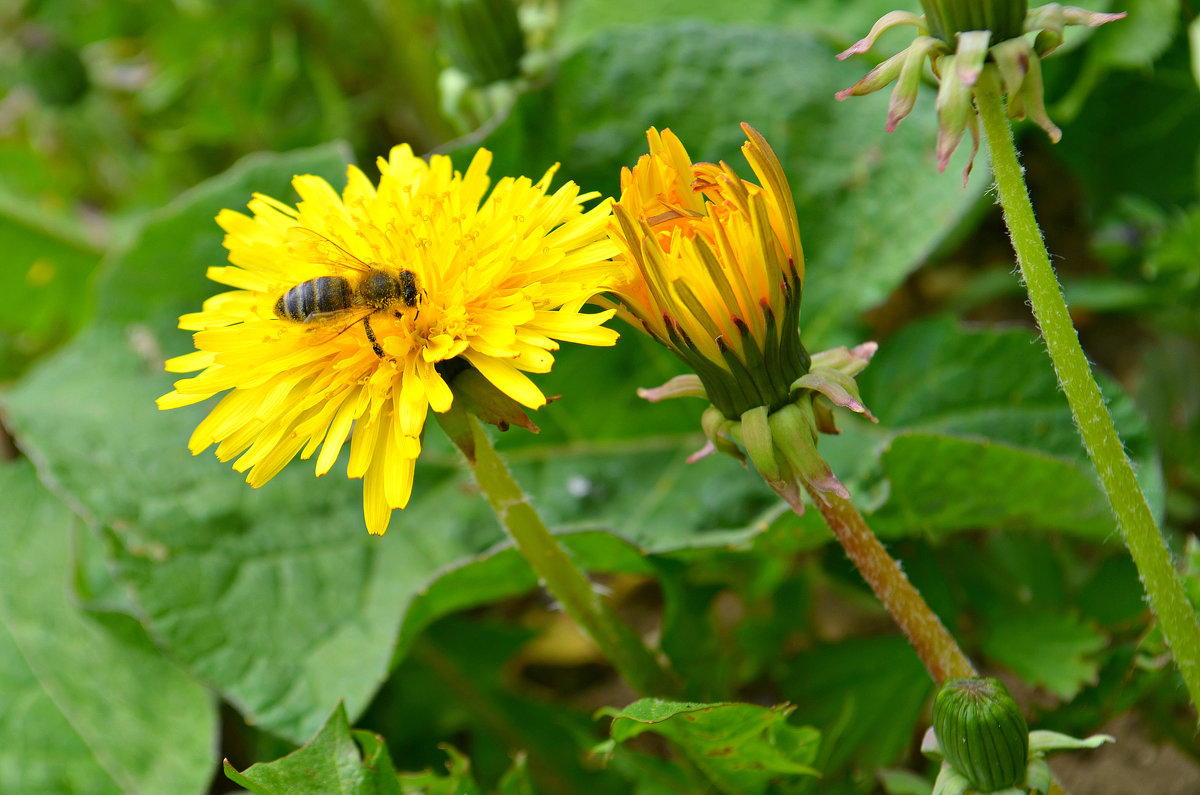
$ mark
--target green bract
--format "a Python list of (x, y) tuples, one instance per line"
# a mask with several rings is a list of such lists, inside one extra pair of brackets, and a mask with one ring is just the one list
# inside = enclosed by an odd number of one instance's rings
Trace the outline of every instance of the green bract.
[(988, 793), (1014, 786), (1024, 780), (1029, 748), (1029, 733), (1027, 724), (1019, 708), (1005, 686), (994, 678), (953, 679), (945, 683), (936, 696), (933, 709), (934, 730), (946, 761), (978, 791)]
[(1024, 22), (1028, 8), (1028, 0), (921, 0), (931, 35), (951, 44), (956, 35), (963, 32), (985, 30), (991, 31), (997, 41), (1022, 35)]

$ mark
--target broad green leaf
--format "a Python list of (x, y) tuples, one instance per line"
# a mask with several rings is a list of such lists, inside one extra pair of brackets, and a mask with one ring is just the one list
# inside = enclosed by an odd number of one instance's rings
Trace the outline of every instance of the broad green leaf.
[(100, 253), (78, 228), (36, 207), (31, 201), (0, 190), (0, 250), (4, 251), (4, 267), (0, 269), (0, 379), (11, 379), (35, 357), (72, 336), (80, 327), (91, 311), (87, 285), (100, 259)]
[[(872, 528), (884, 535), (924, 532), (938, 533), (981, 527), (1057, 529), (1099, 539), (1111, 537), (1115, 524), (1043, 349), (1027, 331), (964, 330), (951, 318), (915, 324), (886, 342), (868, 368), (858, 378), (864, 401), (880, 419), (880, 426), (847, 425), (847, 437), (860, 433), (877, 437), (881, 470), (875, 472), (859, 454), (857, 475), (866, 486), (879, 477), (886, 478), (887, 490), (875, 489), (882, 504), (871, 515)], [(1109, 407), (1155, 512), (1161, 512), (1163, 485), (1154, 444), (1144, 419), (1124, 393), (1105, 379)], [(830, 447), (846, 444), (859, 451), (858, 442), (838, 439)]]
[[(1063, 145), (1053, 147), (1053, 154), (1064, 163), (1082, 190), (1087, 217), (1100, 217), (1116, 209), (1123, 197), (1134, 195), (1162, 206), (1186, 206), (1196, 203), (1196, 166), (1200, 148), (1200, 136), (1172, 136), (1172, 131), (1200, 127), (1200, 94), (1192, 75), (1191, 56), (1184, 36), (1179, 36), (1151, 68), (1107, 73), (1097, 68), (1096, 84), (1088, 100), (1073, 117), (1060, 114), (1057, 108), (1051, 107), (1051, 117), (1062, 117)], [(1097, 40), (1101, 34), (1116, 34), (1119, 27), (1134, 24), (1132, 11), (1130, 17), (1097, 30)], [(1056, 243), (1053, 228), (1046, 229), (1052, 252), (1066, 247), (1066, 241)], [(1076, 101), (1076, 94), (1088, 88), (1082, 79), (1067, 101)], [(1146, 141), (1155, 141), (1157, 145), (1147, 146)]]
[(589, 39), (560, 64), (555, 81), (542, 91), (522, 96), (505, 122), (481, 142), (495, 151), (497, 171), (538, 175), (557, 161), (563, 163), (562, 175), (590, 190), (616, 194), (620, 166), (632, 166), (646, 150), (646, 127), (672, 128), (696, 161), (726, 160), (748, 178), (753, 175), (738, 150), (745, 139), (738, 122), (749, 122), (765, 135), (784, 165), (796, 200), (807, 265), (802, 324), (809, 345), (819, 347), (855, 321), (860, 312), (883, 301), (967, 215), (987, 184), (987, 160), (978, 161), (971, 184), (964, 192), (960, 176), (968, 152), (960, 151), (945, 175), (937, 173), (934, 162), (936, 123), (933, 92), (922, 93), (915, 110), (894, 136), (885, 132), (887, 92), (841, 103), (832, 100), (837, 91), (856, 82), (870, 67), (859, 59), (838, 63), (834, 49), (810, 33), (766, 27), (714, 26), (691, 20), (604, 32)]
[(207, 793), (217, 732), (217, 715), (213, 698), (158, 652), (138, 623), (124, 614), (82, 612), (68, 591), (69, 539), (73, 518), (69, 510), (37, 481), (33, 468), (26, 461), (0, 465), (0, 486), (7, 508), (0, 516), (0, 703), (5, 704), (0, 729), (0, 791), (16, 793)]
[(224, 771), (229, 779), (258, 795), (301, 795), (318, 792), (336, 792), (345, 795), (399, 795), (403, 792), (382, 738), (363, 732), (351, 732), (344, 705), (339, 703), (318, 734), (300, 749), (279, 760), (254, 765), (238, 773), (227, 760)]
[[(993, 532), (943, 550), (944, 579), (959, 596), (959, 609), (970, 613), (973, 634), (983, 648), (979, 658), (1010, 668), (1031, 686), (1042, 686), (1065, 699), (1074, 698), (1085, 684), (1095, 683), (1101, 665), (1126, 655), (1117, 647), (1127, 642), (1119, 637), (1147, 622), (1147, 610), (1140, 584), (1124, 549), (1077, 551), (1077, 547), (1040, 534)], [(1122, 609), (1113, 617), (1119, 622), (1112, 630), (1080, 615), (1096, 610)], [(1098, 554), (1126, 562), (1123, 566), (1102, 565), (1076, 556), (1090, 558)], [(1094, 592), (1102, 588), (1113, 592), (1103, 597)], [(1132, 676), (1127, 676), (1125, 685), (1131, 685)]]
[(562, 448), (552, 445), (541, 446), (515, 458), (513, 469), (519, 482), (538, 497), (537, 508), (550, 525), (565, 529), (603, 526), (649, 551), (660, 552), (694, 546), (714, 546), (744, 540), (758, 530), (748, 526), (749, 519), (778, 502), (764, 485), (758, 475), (724, 456), (715, 455), (690, 465), (686, 459), (699, 445), (699, 438), (675, 436), (657, 440), (631, 437), (623, 444)]
[(1067, 613), (1040, 610), (991, 616), (981, 643), (988, 658), (1009, 667), (1029, 683), (1042, 686), (1064, 700), (1070, 699), (1086, 684), (1095, 680), (1100, 665), (1090, 657), (1108, 644), (1107, 636), (1079, 618)]
[[(536, 576), (517, 550), (507, 542), (502, 542), (483, 553), (464, 558), (436, 573), (435, 578), (419, 591), (407, 609), (395, 652), (397, 662), (406, 655), (424, 627), (436, 619), (453, 612), (499, 601), (532, 590), (537, 584)], [(609, 573), (650, 574), (653, 570), (638, 547), (609, 532), (596, 530), (561, 533), (559, 538), (578, 560), (585, 562), (590, 570)]]
[(645, 732), (653, 732), (669, 739), (725, 794), (762, 793), (772, 780), (816, 774), (812, 766), (821, 736), (814, 728), (790, 726), (788, 718), (795, 708), (789, 705), (766, 707), (748, 704), (704, 704), (642, 699), (624, 709), (604, 708), (597, 714), (612, 717), (611, 736), (616, 743), (623, 743)]
[(1036, 450), (988, 440), (956, 438), (944, 435), (906, 433), (896, 436), (882, 455), (881, 464), (890, 484), (890, 497), (886, 505), (872, 516), (872, 529), (884, 536), (924, 533), (933, 535), (977, 527), (1020, 529), (1053, 528), (1099, 539), (1111, 534), (1115, 522), (1094, 478), (1082, 462), (1067, 463)]
[[(493, 524), (463, 518), (483, 511), (479, 500), (463, 497), (457, 483), (446, 483), (446, 469), (425, 461), (417, 487), (429, 500), (404, 514), (384, 539), (368, 538), (363, 525), (360, 484), (335, 477), (317, 481), (308, 467), (291, 467), (257, 493), (210, 453), (193, 458), (185, 443), (205, 407), (158, 413), (152, 399), (169, 389), (169, 378), (152, 371), (126, 343), (122, 332), (98, 325), (33, 373), (8, 398), (7, 406), (21, 439), (91, 520), (105, 529), (118, 579), (131, 588), (152, 634), (181, 664), (212, 685), (256, 723), (297, 741), (318, 724), (330, 701), (344, 698), (355, 715), (365, 707), (388, 668), (404, 609), (437, 570), (494, 544), (500, 532)], [(75, 455), (81, 444), (93, 452), (86, 456)], [(120, 407), (119, 411), (97, 411), (98, 406)], [(96, 402), (77, 400), (80, 390)]]
[(1163, 54), (1174, 38), (1179, 25), (1180, 0), (1125, 0), (1118, 8), (1128, 13), (1124, 19), (1104, 25), (1096, 31), (1087, 47), (1088, 57), (1102, 68), (1144, 68), (1149, 66)]
[(107, 257), (97, 287), (96, 319), (106, 325), (126, 325), (149, 335), (146, 345), (162, 349), (153, 352), (170, 357), (191, 349), (191, 335), (176, 328), (179, 315), (197, 311), (201, 301), (230, 287), (206, 279), (206, 268), (226, 264), (228, 253), (222, 244), (224, 233), (213, 220), (223, 208), (244, 213), (253, 193), (263, 193), (285, 202), (295, 199), (291, 178), (297, 174), (315, 174), (338, 186), (344, 185), (351, 153), (344, 143), (335, 143), (283, 154), (259, 153), (246, 157), (229, 170), (194, 187), (148, 217), (129, 247)]
[(692, 550), (688, 556), (676, 553), (651, 557), (664, 601), (661, 647), (684, 682), (684, 693), (688, 699), (712, 701), (776, 671), (780, 659), (789, 655), (796, 638), (808, 631), (813, 609), (813, 578), (798, 575), (794, 565), (799, 551), (791, 544), (798, 534), (773, 526), (770, 532), (755, 537), (752, 543), (727, 550)]
[(691, 765), (682, 765), (673, 759), (666, 759), (644, 753), (610, 739), (594, 748), (593, 754), (603, 758), (605, 769), (619, 773), (631, 783), (620, 795), (675, 795), (686, 792), (696, 795), (710, 795), (716, 791), (700, 772)]
[(681, 19), (701, 19), (715, 23), (768, 25), (820, 31), (841, 45), (850, 43), (865, 35), (875, 21), (884, 14), (898, 8), (920, 12), (919, 3), (900, 0), (860, 0), (850, 3), (839, 0), (808, 0), (802, 4), (783, 0), (750, 0), (746, 2), (699, 4), (685, 0), (672, 0), (651, 4), (630, 0), (578, 0), (564, 8), (560, 36), (569, 43), (610, 28), (677, 21)]
[(833, 644), (820, 645), (793, 658), (780, 679), (781, 691), (806, 719), (821, 731), (823, 739), (819, 768), (826, 777), (841, 769), (852, 758), (858, 765), (876, 767), (895, 763), (912, 739), (915, 726), (933, 689), (933, 683), (916, 654), (901, 636), (853, 639)]
[[(1106, 557), (1089, 577), (1078, 595), (1078, 605), (1084, 618), (1106, 625), (1135, 625), (1144, 620), (1148, 607), (1137, 570), (1130, 556), (1123, 551)], [(1194, 601), (1200, 604), (1200, 589)]]

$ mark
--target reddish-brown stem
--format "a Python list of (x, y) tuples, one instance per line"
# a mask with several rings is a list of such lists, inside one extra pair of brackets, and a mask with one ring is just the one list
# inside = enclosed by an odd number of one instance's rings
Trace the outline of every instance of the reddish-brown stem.
[(935, 681), (940, 685), (948, 679), (979, 676), (974, 667), (942, 623), (850, 502), (835, 494), (812, 495), (830, 528), (850, 559), (905, 635)]

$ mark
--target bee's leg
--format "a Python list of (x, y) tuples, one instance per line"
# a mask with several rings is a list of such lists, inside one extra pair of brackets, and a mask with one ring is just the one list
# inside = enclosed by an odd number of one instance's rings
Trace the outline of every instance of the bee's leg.
[(380, 359), (386, 358), (382, 348), (379, 344), (374, 332), (371, 327), (370, 322), (370, 316), (367, 316), (363, 321), (366, 335), (372, 346), (373, 350)]

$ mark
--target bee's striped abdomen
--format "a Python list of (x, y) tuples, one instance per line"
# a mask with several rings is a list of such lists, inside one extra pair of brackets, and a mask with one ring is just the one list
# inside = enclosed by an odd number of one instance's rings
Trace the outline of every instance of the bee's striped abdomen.
[(339, 276), (324, 276), (308, 280), (292, 287), (278, 299), (274, 307), (274, 312), (277, 317), (303, 323), (313, 315), (341, 311), (352, 307), (352, 293), (348, 280)]

